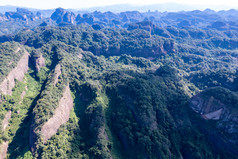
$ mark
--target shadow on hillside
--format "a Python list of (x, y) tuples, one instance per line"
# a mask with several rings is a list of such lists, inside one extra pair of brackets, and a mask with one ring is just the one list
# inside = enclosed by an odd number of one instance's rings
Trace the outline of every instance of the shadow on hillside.
[(29, 132), (32, 116), (32, 111), (38, 100), (40, 96), (40, 93), (32, 102), (26, 116), (20, 125), (19, 128), (16, 133), (12, 141), (9, 145), (8, 149), (8, 153), (10, 154), (9, 158), (11, 159), (15, 159), (20, 156), (23, 157), (26, 152), (30, 150), (29, 143)]
[(91, 139), (90, 135), (89, 124), (87, 120), (87, 117), (85, 113), (88, 105), (90, 105), (94, 98), (96, 98), (91, 94), (93, 94), (87, 86), (88, 85), (84, 85), (82, 86), (78, 86), (80, 87), (79, 90), (77, 90), (75, 94), (74, 105), (75, 105), (74, 108), (75, 113), (78, 119), (80, 119), (78, 122), (79, 127), (78, 128), (78, 134), (73, 134), (71, 146), (72, 152), (69, 154), (68, 155), (69, 158), (75, 155), (74, 154), (74, 153), (77, 154), (80, 152), (82, 154), (88, 154), (88, 149), (90, 148), (91, 142), (90, 144)]
[[(8, 150), (9, 155), (10, 153), (9, 159), (15, 159), (20, 156), (23, 157), (26, 152), (30, 150), (29, 143), (29, 134), (30, 126), (32, 122), (32, 113), (33, 109), (37, 103), (38, 100), (40, 99), (41, 93), (45, 88), (46, 82), (47, 84), (47, 78), (41, 86), (41, 90), (40, 90), (38, 95), (33, 99), (29, 99), (34, 101), (31, 102), (31, 103), (25, 118), (23, 118), (23, 120), (21, 124), (19, 125), (19, 129), (16, 131), (15, 136), (14, 136), (12, 141), (9, 145)], [(28, 74), (37, 81), (39, 81), (39, 79), (36, 75), (36, 71), (34, 71)], [(29, 67), (33, 70), (34, 70), (34, 66), (29, 62)]]

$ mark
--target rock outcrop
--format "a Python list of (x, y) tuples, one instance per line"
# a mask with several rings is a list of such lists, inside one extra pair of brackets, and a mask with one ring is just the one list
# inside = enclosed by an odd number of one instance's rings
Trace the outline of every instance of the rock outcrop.
[(5, 116), (5, 117), (2, 123), (2, 130), (5, 131), (7, 127), (9, 122), (8, 121), (11, 117), (12, 112), (10, 110)]
[[(0, 85), (0, 93), (5, 94), (11, 95), (12, 94), (12, 90), (15, 86), (15, 80), (22, 81), (24, 77), (25, 73), (27, 73), (28, 69), (29, 53), (25, 51), (24, 55), (22, 57), (17, 64), (17, 65), (8, 75), (3, 81)], [(20, 49), (19, 47), (17, 51), (21, 50)]]
[(94, 17), (92, 15), (88, 14), (85, 14), (81, 17), (79, 14), (76, 19), (78, 25), (79, 24), (86, 23), (92, 25), (94, 21)]
[(61, 75), (61, 67), (59, 63), (55, 68), (54, 75), (54, 79), (53, 77), (54, 81), (54, 86), (57, 84), (59, 76)]
[(56, 134), (61, 125), (66, 123), (69, 119), (71, 110), (72, 110), (73, 106), (73, 100), (70, 91), (69, 85), (66, 87), (62, 97), (59, 102), (58, 107), (55, 109), (54, 114), (48, 121), (43, 124), (41, 128), (37, 127), (34, 120), (32, 120), (30, 128), (29, 139), (29, 145), (31, 149), (32, 154), (35, 155), (36, 148), (37, 144), (37, 142), (40, 136), (37, 135), (41, 134), (41, 138), (44, 144), (45, 143), (46, 143), (48, 139), (49, 139), (54, 135)]
[[(12, 94), (12, 90), (15, 86), (15, 80), (22, 81), (24, 77), (25, 73), (27, 73), (28, 69), (28, 65), (29, 55), (24, 49), (25, 53), (24, 54), (18, 62), (16, 67), (11, 71), (1, 84), (0, 87), (0, 93), (5, 94), (11, 95)], [(4, 141), (0, 146), (0, 158), (2, 159), (6, 158), (8, 147), (8, 141)], [(12, 112), (10, 110), (5, 116), (5, 117), (2, 123), (2, 129), (3, 133), (5, 131), (7, 127), (9, 122), (8, 122), (11, 117)], [(17, 52), (16, 53), (22, 49), (19, 46), (15, 52)], [(23, 97), (25, 95), (21, 95), (23, 99)], [(24, 90), (23, 92), (25, 92)]]
[(21, 95), (21, 99), (23, 99), (26, 94), (26, 91), (24, 90)]
[(60, 100), (58, 108), (57, 107), (52, 118), (49, 119), (43, 126), (41, 130), (41, 133), (43, 138), (43, 142), (46, 143), (48, 139), (49, 139), (54, 135), (58, 132), (57, 131), (61, 125), (66, 123), (69, 120), (70, 112), (73, 107), (73, 100), (70, 93), (70, 89), (69, 86), (67, 86), (64, 93), (62, 98)]
[[(8, 147), (8, 141), (3, 141), (2, 145), (1, 143), (0, 146), (0, 159), (2, 159), (6, 158)], [(10, 110), (5, 116), (5, 117), (2, 123), (2, 129), (3, 133), (5, 131), (7, 127), (9, 122), (8, 121), (11, 117), (12, 112)]]
[(238, 107), (237, 103), (238, 101), (238, 97), (235, 93), (223, 88), (219, 87), (217, 88), (212, 88), (198, 94), (192, 97), (190, 101), (190, 106), (195, 112), (199, 113), (204, 120), (215, 120), (215, 126), (213, 127), (205, 126), (204, 123), (201, 130), (207, 133), (212, 143), (216, 146), (221, 149), (226, 149), (229, 151), (238, 155)]
[(206, 99), (200, 94), (196, 95), (197, 96), (192, 97), (190, 107), (196, 112), (201, 114), (201, 117), (207, 120), (219, 120), (223, 111), (224, 108), (225, 110), (225, 105), (222, 103), (217, 99), (215, 99), (212, 95), (210, 98)]
[(74, 24), (75, 18), (76, 17), (74, 13), (73, 12), (69, 12), (65, 10), (62, 8), (57, 8), (53, 14), (51, 15), (51, 19), (55, 21), (56, 21), (57, 24), (64, 23)]
[(7, 17), (1, 13), (0, 14), (0, 21), (6, 21), (7, 19)]
[(0, 159), (5, 159), (7, 155), (8, 143), (8, 141), (4, 141), (0, 146)]
[(42, 18), (42, 15), (38, 13), (36, 14), (38, 15), (34, 15), (34, 13), (26, 9), (22, 8), (17, 8), (17, 11), (15, 12), (7, 12), (5, 13), (5, 17), (9, 19), (19, 19), (25, 21), (29, 22), (28, 21), (30, 20), (35, 21), (33, 20), (40, 19)]
[(45, 67), (45, 60), (43, 56), (42, 55), (42, 54), (37, 55), (39, 56), (33, 56), (32, 59), (34, 63), (36, 70), (38, 73), (40, 70), (40, 68)]

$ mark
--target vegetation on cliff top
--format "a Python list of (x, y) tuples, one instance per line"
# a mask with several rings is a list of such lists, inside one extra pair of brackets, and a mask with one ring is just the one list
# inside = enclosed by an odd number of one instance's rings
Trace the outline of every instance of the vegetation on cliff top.
[[(23, 81), (18, 81), (11, 96), (1, 96), (1, 122), (9, 109), (13, 112), (7, 130), (1, 133), (1, 141), (9, 141), (8, 158), (114, 158), (226, 158), (236, 158), (236, 154), (226, 149), (221, 149), (217, 152), (200, 127), (204, 122), (189, 108), (189, 100), (191, 96), (207, 88), (218, 86), (229, 89), (213, 88), (209, 95), (217, 96), (223, 101), (225, 95), (231, 103), (237, 102), (233, 91), (237, 91), (237, 40), (234, 36), (228, 37), (224, 30), (216, 30), (188, 29), (168, 27), (163, 31), (149, 23), (144, 22), (130, 25), (128, 29), (110, 28), (97, 28), (85, 25), (62, 27), (42, 26), (32, 30), (25, 29), (7, 38), (1, 37), (1, 41), (8, 41), (0, 45), (0, 83), (16, 65), (22, 55), (21, 51), (15, 53), (18, 47), (26, 46), (30, 54), (29, 70)], [(55, 135), (45, 143), (42, 142), (41, 128), (54, 114), (65, 88), (69, 84), (74, 101), (74, 107), (70, 114), (69, 121), (61, 126)], [(39, 70), (35, 70), (34, 59), (41, 55), (45, 58), (45, 66)], [(25, 96), (21, 99), (22, 91), (26, 92)], [(60, 66), (59, 73), (55, 70)], [(34, 140), (30, 137), (33, 133)]]

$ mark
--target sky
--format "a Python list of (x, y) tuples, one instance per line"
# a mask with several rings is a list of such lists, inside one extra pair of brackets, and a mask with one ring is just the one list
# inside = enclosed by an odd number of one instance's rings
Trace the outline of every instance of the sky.
[(117, 4), (124, 4), (143, 5), (156, 4), (172, 2), (181, 4), (192, 5), (199, 5), (216, 6), (227, 6), (233, 8), (238, 8), (238, 0), (0, 0), (0, 6), (9, 5), (24, 7), (34, 8), (41, 9), (51, 9), (59, 7), (75, 9), (89, 8), (92, 7), (105, 6)]

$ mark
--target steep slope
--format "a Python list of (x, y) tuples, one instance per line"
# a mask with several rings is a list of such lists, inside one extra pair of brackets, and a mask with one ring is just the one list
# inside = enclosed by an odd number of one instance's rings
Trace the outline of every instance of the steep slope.
[[(6, 94), (10, 95), (12, 94), (12, 90), (15, 86), (15, 80), (22, 81), (24, 77), (25, 73), (27, 73), (28, 69), (29, 53), (25, 50), (24, 49), (24, 53), (20, 60), (17, 63), (17, 65), (8, 75), (2, 82), (0, 86), (0, 90), (2, 94)], [(20, 46), (15, 52), (16, 53), (21, 50)]]
[[(15, 157), (11, 157), (23, 150), (22, 147), (26, 148), (28, 144), (23, 144), (28, 141), (25, 139), (25, 135), (29, 135), (26, 133), (19, 138), (19, 131), (22, 131), (22, 122), (24, 122), (26, 128), (28, 127), (26, 122), (28, 109), (31, 109), (31, 105), (39, 92), (39, 84), (28, 74), (35, 71), (31, 69), (30, 58), (30, 54), (26, 51), (25, 47), (20, 45), (16, 43), (5, 43), (1, 45), (1, 61), (2, 59), (1, 68), (1, 82), (1, 120), (1, 128), (2, 126), (1, 135), (1, 158), (9, 157), (8, 153), (10, 152), (10, 159)], [(15, 150), (17, 146), (18, 151)], [(23, 153), (23, 151), (19, 153)]]
[(69, 12), (65, 10), (62, 8), (57, 8), (53, 14), (51, 15), (51, 19), (55, 21), (56, 21), (57, 24), (62, 25), (65, 23), (65, 25), (73, 24), (75, 23), (75, 19), (76, 17), (74, 13), (73, 12)]
[(70, 93), (69, 84), (65, 89), (64, 93), (62, 97), (59, 102), (59, 106), (55, 109), (53, 117), (48, 120), (42, 127), (41, 129), (41, 133), (43, 137), (43, 143), (46, 143), (48, 139), (49, 139), (54, 135), (55, 135), (57, 131), (61, 125), (66, 123), (69, 119), (69, 117), (71, 110), (73, 107), (73, 100)]
[[(238, 97), (235, 93), (223, 88), (208, 89), (198, 94), (203, 89), (213, 86), (221, 86), (236, 91), (237, 81), (237, 52), (236, 40), (230, 38), (214, 40), (215, 37), (225, 35), (197, 29), (188, 30), (189, 36), (183, 39), (179, 38), (183, 30), (172, 28), (167, 28), (171, 38), (165, 37), (155, 34), (147, 28), (147, 23), (138, 23), (140, 27), (132, 30), (109, 28), (95, 30), (89, 26), (69, 27), (40, 27), (35, 30), (26, 30), (12, 36), (12, 40), (21, 42), (22, 46), (14, 42), (1, 44), (0, 82), (5, 83), (3, 89), (6, 93), (1, 96), (0, 117), (2, 127), (0, 137), (2, 143), (8, 143), (7, 158), (89, 158), (95, 159), (114, 158), (212, 158), (237, 158), (237, 114), (236, 105)], [(159, 29), (149, 23), (150, 29)], [(127, 16), (140, 15), (134, 12)], [(3, 155), (6, 155), (6, 145)], [(20, 72), (21, 77), (15, 76)], [(11, 111), (11, 118), (7, 115)]]
[[(65, 86), (61, 84), (60, 84), (56, 86), (52, 84), (59, 78), (54, 76), (53, 73), (48, 76), (50, 77), (47, 82), (45, 88), (41, 94), (41, 99), (37, 101), (37, 103), (33, 111), (34, 116), (31, 124), (29, 140), (32, 152), (35, 152), (36, 148), (37, 141), (38, 139), (37, 134), (41, 133), (44, 142), (57, 132), (57, 130), (61, 124), (65, 123), (68, 119), (69, 114), (70, 110), (72, 107), (72, 100), (70, 94), (69, 87), (65, 87)], [(49, 106), (48, 101), (52, 102), (51, 103), (51, 106)], [(63, 90), (65, 89), (66, 94), (63, 94)], [(54, 121), (59, 121), (59, 123), (54, 123)], [(47, 132), (47, 130), (51, 130), (51, 133)], [(62, 108), (68, 108), (67, 111)], [(55, 129), (51, 129), (53, 128), (54, 125)], [(55, 97), (57, 98), (51, 98), (53, 97), (51, 96)], [(67, 113), (65, 114), (61, 115), (63, 114), (61, 113)], [(62, 97), (62, 101), (60, 100)], [(44, 118), (41, 117), (44, 116)]]
[[(0, 144), (0, 156), (2, 159), (6, 158), (7, 154), (8, 145), (8, 141), (4, 141), (4, 142)], [(4, 133), (9, 123), (9, 120), (11, 117), (12, 112), (10, 110), (5, 116), (4, 120), (2, 122), (2, 129), (4, 130), (2, 130)]]
[[(16, 86), (14, 87), (12, 91), (12, 95), (4, 95), (4, 99), (2, 103), (1, 104), (1, 116), (4, 114), (5, 118), (3, 119), (1, 118), (1, 125), (3, 129), (2, 133), (1, 138), (2, 143), (5, 143), (5, 153), (8, 153), (7, 158), (15, 158), (21, 154), (23, 154), (27, 151), (28, 147), (28, 138), (27, 140), (28, 135), (29, 123), (29, 118), (32, 107), (34, 104), (35, 97), (37, 100), (37, 96), (39, 93), (40, 85), (32, 76), (27, 73), (26, 73), (22, 82), (18, 81), (16, 82)], [(31, 68), (29, 71), (32, 72)], [(24, 96), (22, 95), (24, 92)]]
[[(193, 129), (197, 129), (190, 124), (189, 111), (186, 102), (188, 98), (181, 86), (182, 86), (181, 81), (177, 82), (172, 70), (170, 72), (162, 73), (163, 68), (159, 68), (154, 74), (149, 74), (145, 75), (141, 74), (128, 74), (123, 76), (120, 81), (116, 81), (117, 77), (122, 76), (121, 74), (113, 74), (115, 82), (112, 86), (108, 88), (108, 94), (110, 101), (110, 107), (108, 113), (108, 120), (109, 126), (113, 134), (114, 140), (120, 143), (112, 143), (112, 147), (116, 152), (116, 145), (121, 144), (121, 155), (125, 158), (186, 158), (189, 153), (191, 158), (212, 158), (213, 156), (209, 154), (210, 148), (203, 137), (196, 139), (196, 135), (200, 134)], [(185, 148), (193, 140), (193, 150), (189, 150)], [(194, 151), (198, 152), (195, 155)], [(185, 129), (191, 127), (192, 129)], [(188, 136), (183, 134), (190, 134)], [(195, 140), (200, 140), (199, 142)]]
[[(190, 103), (190, 107), (196, 112), (200, 114), (202, 118), (209, 121), (204, 124), (202, 130), (208, 134), (210, 140), (216, 140), (216, 144), (214, 144), (218, 149), (231, 151), (233, 153), (238, 154), (237, 148), (238, 144), (237, 142), (238, 130), (238, 124), (237, 120), (238, 116), (237, 109), (238, 109), (237, 102), (238, 97), (237, 94), (221, 87), (213, 88), (204, 91), (191, 98)], [(214, 122), (208, 120), (215, 120)]]
[(43, 67), (45, 67), (45, 59), (42, 54), (39, 50), (33, 50), (31, 54), (31, 60), (33, 61), (31, 61), (35, 68), (37, 72), (40, 72), (40, 69)]
[(7, 154), (8, 144), (8, 142), (3, 142), (0, 146), (0, 156), (2, 159), (6, 158)]

